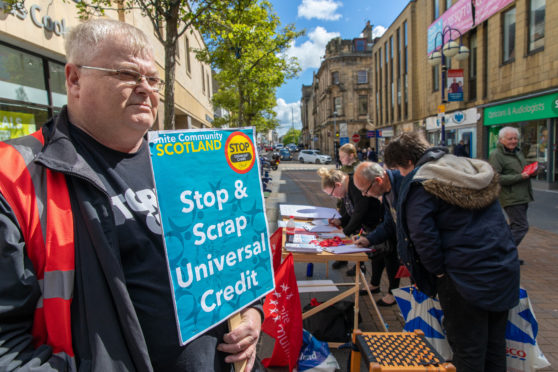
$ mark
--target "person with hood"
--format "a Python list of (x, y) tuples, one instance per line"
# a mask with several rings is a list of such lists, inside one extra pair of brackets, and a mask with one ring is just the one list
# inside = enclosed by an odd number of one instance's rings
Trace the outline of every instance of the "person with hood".
[(430, 296), (438, 295), (444, 315), (444, 325), (453, 354), (453, 362), (458, 372), (506, 372), (506, 349), (505, 336), (508, 310), (517, 305), (519, 298), (519, 262), (515, 244), (498, 201), (499, 187), (498, 176), (486, 161), (449, 155), (445, 148), (431, 147), (421, 134), (407, 131), (390, 142), (385, 149), (385, 162), (388, 167), (396, 169), (404, 176), (399, 193), (397, 213), (397, 230), (398, 252), (402, 261), (408, 268), (418, 288)]

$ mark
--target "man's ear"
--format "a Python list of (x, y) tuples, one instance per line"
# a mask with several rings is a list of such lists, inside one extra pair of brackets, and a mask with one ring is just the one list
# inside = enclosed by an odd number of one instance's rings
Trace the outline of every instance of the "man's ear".
[(71, 63), (67, 63), (65, 67), (65, 71), (66, 83), (68, 95), (77, 96), (79, 95), (80, 71), (77, 65)]

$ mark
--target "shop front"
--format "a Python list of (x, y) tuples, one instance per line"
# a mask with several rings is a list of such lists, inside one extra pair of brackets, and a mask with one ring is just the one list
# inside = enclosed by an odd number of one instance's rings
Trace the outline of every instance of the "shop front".
[(487, 135), (488, 155), (495, 148), (498, 142), (498, 131), (505, 126), (510, 126), (518, 128), (520, 135), (519, 145), (528, 163), (539, 161), (539, 171), (536, 177), (537, 180), (547, 183), (550, 188), (558, 188), (557, 152), (558, 120), (558, 93), (548, 94), (498, 105), (486, 107), (483, 113), (483, 122)]
[[(473, 158), (477, 157), (477, 123), (480, 117), (477, 108), (470, 108), (465, 110), (461, 110), (445, 113), (445, 135), (446, 145), (453, 154), (453, 149), (462, 139), (466, 147), (469, 156)], [(441, 144), (441, 120), (436, 116), (426, 118), (426, 133), (427, 139), (431, 144), (436, 145)]]

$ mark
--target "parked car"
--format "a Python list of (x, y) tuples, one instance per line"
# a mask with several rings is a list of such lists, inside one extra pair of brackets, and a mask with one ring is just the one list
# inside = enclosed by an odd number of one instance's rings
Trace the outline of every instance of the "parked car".
[(273, 145), (271, 144), (267, 144), (264, 146), (264, 150), (267, 152), (273, 151)]
[(275, 146), (275, 150), (279, 151), (280, 150), (285, 147), (284, 146), (284, 145), (280, 143)]
[(318, 150), (301, 150), (299, 154), (298, 159), (301, 163), (307, 163), (305, 162), (320, 164), (318, 163), (327, 164), (331, 163), (332, 158), (328, 155), (320, 154)]
[(284, 148), (279, 151), (281, 161), (282, 160), (292, 160), (293, 158), (291, 153), (288, 148)]

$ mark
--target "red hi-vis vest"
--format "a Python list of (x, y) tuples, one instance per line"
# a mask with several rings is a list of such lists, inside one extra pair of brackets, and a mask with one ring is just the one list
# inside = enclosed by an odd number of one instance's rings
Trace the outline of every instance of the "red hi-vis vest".
[(41, 129), (31, 135), (0, 143), (0, 191), (14, 212), (26, 244), (27, 255), (33, 264), (42, 294), (35, 311), (32, 332), (35, 347), (46, 344), (51, 346), (55, 355), (75, 366), (72, 345), (70, 307), (73, 294), (75, 265), (74, 258), (74, 227), (69, 195), (64, 174), (52, 171), (32, 161), (44, 146), (44, 139)]

